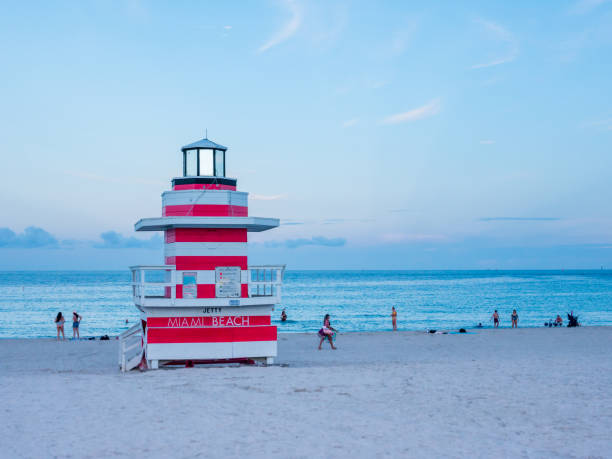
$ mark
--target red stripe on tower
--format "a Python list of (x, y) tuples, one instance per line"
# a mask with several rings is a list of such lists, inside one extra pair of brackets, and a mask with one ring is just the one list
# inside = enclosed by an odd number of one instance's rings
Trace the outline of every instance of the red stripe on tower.
[(150, 325), (147, 329), (147, 344), (162, 343), (200, 343), (223, 342), (272, 341), (277, 341), (277, 326), (229, 327), (195, 328), (151, 328)]
[[(216, 288), (215, 284), (197, 284), (196, 288), (196, 292), (197, 298), (216, 298)], [(249, 296), (248, 284), (241, 284), (241, 298), (248, 298)], [(176, 298), (180, 299), (183, 298), (183, 284), (176, 284)], [(166, 292), (166, 297), (169, 297), (170, 291)]]
[(163, 207), (162, 216), (227, 216), (244, 217), (248, 216), (248, 207), (242, 206), (208, 204), (199, 205), (171, 205)]
[(195, 228), (178, 228), (166, 231), (165, 240), (166, 243), (183, 242), (247, 242), (247, 230), (240, 228), (236, 229), (226, 228), (217, 229)]
[(262, 326), (271, 324), (271, 319), (269, 315), (262, 315), (260, 316), (216, 316), (196, 317), (190, 316), (182, 317), (150, 317), (148, 320), (148, 327), (177, 328), (197, 328), (239, 326)]
[(172, 256), (164, 258), (167, 265), (176, 265), (176, 270), (213, 270), (217, 267), (236, 266), (244, 270), (248, 269), (248, 262), (246, 256)]
[(176, 191), (181, 190), (196, 190), (200, 189), (213, 190), (221, 190), (236, 191), (237, 187), (236, 186), (213, 184), (184, 184), (182, 185), (174, 185), (172, 189)]

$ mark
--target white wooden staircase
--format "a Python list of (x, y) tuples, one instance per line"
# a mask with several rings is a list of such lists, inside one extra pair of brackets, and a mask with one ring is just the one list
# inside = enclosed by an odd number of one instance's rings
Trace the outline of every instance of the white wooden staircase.
[(143, 343), (142, 328), (140, 322), (119, 335), (119, 367), (122, 372), (127, 372), (137, 367), (141, 361), (143, 356)]

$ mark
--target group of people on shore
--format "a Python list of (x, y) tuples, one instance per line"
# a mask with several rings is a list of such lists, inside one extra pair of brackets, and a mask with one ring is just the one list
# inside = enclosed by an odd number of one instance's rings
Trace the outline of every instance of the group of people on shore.
[[(58, 313), (54, 322), (56, 326), (57, 332), (57, 340), (60, 341), (60, 333), (64, 341), (65, 337), (64, 327), (65, 319), (62, 312), (58, 312)], [(78, 312), (73, 312), (73, 339), (80, 339), (79, 326), (82, 319), (82, 316), (77, 313)]]

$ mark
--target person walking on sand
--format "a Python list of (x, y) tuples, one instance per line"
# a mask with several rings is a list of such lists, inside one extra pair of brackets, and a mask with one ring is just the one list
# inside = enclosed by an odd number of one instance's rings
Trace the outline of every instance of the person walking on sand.
[(514, 309), (512, 313), (511, 318), (512, 328), (518, 328), (518, 315), (516, 309)]
[(65, 319), (60, 311), (59, 313), (58, 311), (57, 317), (56, 315), (55, 323), (57, 330), (57, 339), (59, 342), (60, 338), (60, 333), (61, 331), (62, 339), (65, 340), (64, 327)]
[(397, 331), (397, 312), (394, 306), (392, 306), (392, 312), (391, 314), (393, 331)]
[(492, 316), (492, 319), (494, 323), (494, 328), (498, 328), (499, 324), (499, 315), (497, 310), (495, 310)]
[(330, 315), (326, 314), (324, 318), (323, 327), (319, 330), (318, 334), (320, 338), (320, 342), (318, 348), (320, 351), (322, 348), (322, 344), (325, 339), (328, 339), (332, 349), (334, 350), (338, 348), (336, 348), (333, 343), (333, 336), (336, 331), (331, 325), (330, 320)]
[(79, 328), (80, 321), (82, 320), (82, 316), (80, 316), (77, 312), (73, 312), (73, 339), (78, 338), (76, 339), (80, 339)]

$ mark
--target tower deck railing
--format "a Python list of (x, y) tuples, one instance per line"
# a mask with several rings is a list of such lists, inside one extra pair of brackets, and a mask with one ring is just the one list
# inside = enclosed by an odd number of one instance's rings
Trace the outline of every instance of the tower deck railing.
[(248, 298), (176, 298), (176, 286), (182, 284), (181, 271), (176, 271), (175, 265), (144, 265), (130, 267), (132, 274), (132, 290), (134, 301), (137, 306), (149, 307), (180, 306), (233, 306), (265, 304), (279, 304), (281, 300), (281, 291), (285, 265), (262, 265), (248, 266), (248, 270), (241, 272), (241, 284), (248, 284)]

